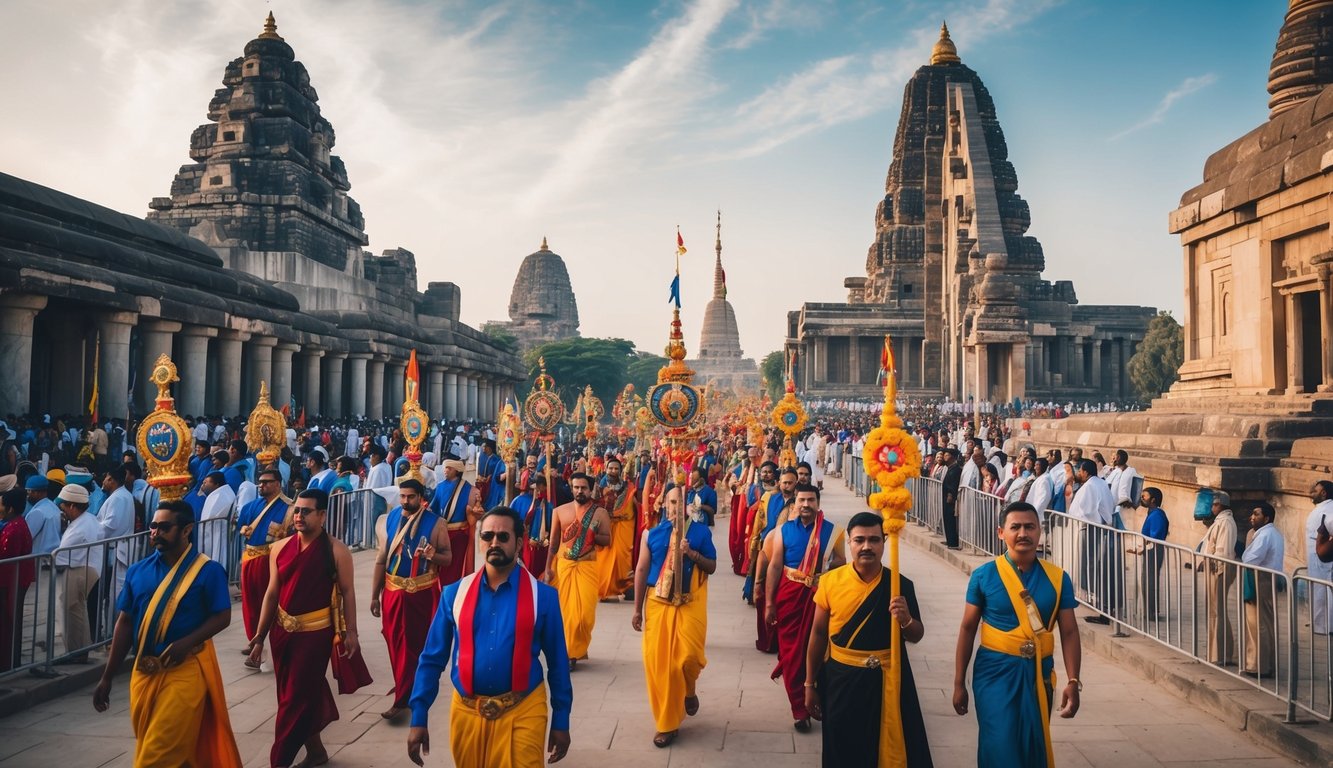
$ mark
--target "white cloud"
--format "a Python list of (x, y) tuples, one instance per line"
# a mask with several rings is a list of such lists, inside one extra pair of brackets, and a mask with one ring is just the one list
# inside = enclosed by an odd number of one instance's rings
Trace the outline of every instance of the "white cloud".
[(1151, 114), (1139, 122), (1111, 136), (1109, 141), (1116, 141), (1138, 131), (1162, 122), (1172, 107), (1182, 99), (1216, 82), (1217, 78), (1214, 73), (1207, 73), (1201, 76), (1188, 77), (1177, 86), (1164, 95)]

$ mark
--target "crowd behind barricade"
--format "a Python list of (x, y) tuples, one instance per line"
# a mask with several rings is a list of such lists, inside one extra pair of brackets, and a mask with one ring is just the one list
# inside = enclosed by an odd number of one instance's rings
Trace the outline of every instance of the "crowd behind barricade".
[[(958, 401), (947, 398), (922, 398), (899, 395), (896, 411), (906, 420), (933, 420), (945, 417), (971, 417), (976, 414), (1004, 418), (1064, 418), (1073, 414), (1131, 411), (1143, 410), (1144, 404), (1138, 400), (1066, 402), (1016, 399), (1010, 402), (972, 401)], [(844, 399), (816, 399), (807, 403), (810, 414), (822, 419), (837, 418), (852, 415), (877, 416), (883, 405), (882, 400), (866, 398), (848, 398)]]

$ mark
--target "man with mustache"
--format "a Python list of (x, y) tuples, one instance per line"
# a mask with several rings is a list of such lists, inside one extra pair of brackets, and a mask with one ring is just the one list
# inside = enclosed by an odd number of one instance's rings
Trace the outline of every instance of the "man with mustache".
[(705, 650), (707, 622), (707, 577), (717, 571), (716, 551), (708, 526), (685, 515), (679, 486), (666, 492), (666, 513), (662, 522), (644, 534), (635, 574), (635, 611), (631, 623), (634, 630), (643, 632), (643, 655), (648, 694), (657, 730), (652, 741), (656, 747), (665, 748), (676, 739), (683, 717), (698, 713), (699, 702), (694, 685), (706, 663)]
[[(918, 644), (924, 635), (912, 580), (900, 576), (900, 595), (891, 595), (891, 572), (881, 564), (884, 551), (883, 518), (871, 512), (859, 512), (848, 523), (846, 536), (852, 559), (850, 566), (831, 569), (821, 580), (814, 598), (815, 611), (810, 642), (806, 654), (805, 697), (807, 712), (823, 721), (823, 765), (852, 768), (874, 768), (893, 764), (893, 755), (903, 755), (908, 768), (929, 768), (933, 765), (912, 670), (906, 652), (906, 643)], [(895, 703), (891, 681), (892, 621), (900, 626), (901, 675)]]
[(391, 721), (404, 713), (411, 695), (417, 660), (421, 653), (440, 594), (438, 572), (449, 565), (453, 557), (448, 534), (441, 518), (425, 507), (425, 485), (414, 479), (404, 479), (399, 484), (400, 505), (377, 522), (377, 539), (380, 545), (373, 572), (370, 610), (373, 616), (382, 617), (382, 630), (387, 644), (395, 681), (394, 704), (380, 715)]
[(1061, 717), (1073, 718), (1080, 707), (1081, 642), (1074, 611), (1076, 602), (1070, 577), (1057, 566), (1037, 557), (1042, 530), (1036, 510), (1025, 502), (1014, 502), (1003, 508), (997, 533), (1007, 547), (1006, 553), (972, 571), (956, 651), (953, 705), (958, 715), (968, 714), (967, 669), (980, 628), (981, 640), (972, 677), (979, 727), (978, 764), (980, 768), (1007, 766), (1053, 766), (1054, 762), (1049, 722), (1055, 690), (1054, 641), (1057, 623), (1067, 680), (1061, 694)]
[[(554, 764), (564, 757), (570, 745), (569, 718), (573, 695), (558, 595), (549, 585), (539, 583), (525, 568), (516, 567), (519, 547), (526, 534), (520, 514), (504, 506), (491, 509), (479, 522), (479, 538), (485, 547), (485, 568), (445, 588), (418, 666), (411, 701), (412, 716), (408, 742), (409, 759), (423, 766), (422, 754), (429, 754), (428, 713), (438, 694), (440, 673), (450, 662), (453, 692), (449, 715), (452, 757), (459, 768), (483, 768), (487, 766), (540, 766), (543, 762), (543, 737), (547, 732), (547, 698), (549, 692), (551, 712), (545, 758)], [(545, 685), (538, 653), (546, 659)]]
[(556, 556), (548, 559), (544, 581), (557, 588), (570, 667), (574, 670), (578, 661), (586, 659), (593, 628), (600, 587), (595, 548), (607, 546), (611, 540), (609, 514), (592, 500), (592, 480), (586, 473), (573, 473), (569, 481), (574, 500), (554, 509), (551, 540), (558, 543)]
[(92, 697), (97, 712), (106, 712), (115, 675), (133, 642), (136, 654), (130, 683), (130, 715), (136, 738), (134, 765), (188, 765), (239, 768), (242, 764), (229, 720), (222, 678), (211, 638), (231, 623), (231, 601), (224, 567), (208, 559), (189, 544), (194, 522), (192, 510), (184, 501), (162, 501), (148, 526), (154, 553), (129, 567), (117, 604), (118, 615), (103, 675)]
[(602, 505), (610, 515), (610, 545), (597, 551), (597, 558), (600, 576), (600, 597), (604, 600), (615, 601), (623, 596), (632, 599), (631, 589), (635, 563), (632, 558), (634, 546), (635, 522), (638, 510), (638, 493), (634, 483), (623, 477), (623, 465), (619, 458), (612, 456), (605, 461), (605, 476), (601, 482)]
[(482, 494), (463, 478), (465, 463), (457, 458), (449, 458), (442, 462), (445, 480), (436, 486), (430, 504), (430, 510), (442, 518), (445, 523), (451, 552), (455, 554), (451, 560), (439, 569), (439, 579), (442, 586), (452, 583), (474, 570), (474, 550), (473, 531), (482, 507)]
[(512, 507), (523, 519), (527, 537), (520, 551), (524, 566), (531, 574), (545, 574), (548, 559), (553, 510), (553, 506), (548, 497), (546, 478), (541, 474), (535, 474), (530, 480), (527, 490), (514, 500)]
[(765, 593), (764, 620), (777, 641), (778, 660), (771, 677), (782, 677), (791, 706), (795, 730), (807, 733), (811, 727), (811, 714), (806, 707), (804, 684), (806, 680), (806, 650), (812, 630), (815, 609), (813, 596), (826, 562), (831, 569), (846, 563), (843, 551), (843, 536), (819, 509), (820, 492), (814, 485), (800, 484), (793, 489), (797, 516), (777, 527), (768, 545), (770, 556), (764, 586)]

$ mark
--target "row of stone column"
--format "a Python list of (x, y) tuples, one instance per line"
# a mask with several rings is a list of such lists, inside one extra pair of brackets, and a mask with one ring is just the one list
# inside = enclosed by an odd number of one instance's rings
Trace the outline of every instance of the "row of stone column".
[[(176, 411), (188, 415), (220, 414), (230, 416), (246, 413), (256, 404), (260, 381), (268, 381), (273, 406), (280, 409), (295, 393), (297, 409), (334, 418), (360, 416), (375, 419), (400, 412), (405, 397), (404, 376), (407, 361), (377, 355), (340, 352), (283, 342), (273, 337), (140, 316), (132, 312), (103, 312), (94, 316), (100, 343), (98, 358), (99, 411), (107, 417), (120, 417), (128, 412), (132, 338), (137, 335), (138, 347), (134, 410), (141, 415), (153, 410), (156, 390), (148, 381), (154, 363), (162, 353), (174, 358), (181, 379), (174, 392)], [(45, 295), (0, 295), (0, 361), (7, 374), (0, 378), (0, 415), (30, 413), (34, 323), (47, 304)], [(514, 398), (513, 386), (478, 373), (428, 363), (422, 366), (418, 400), (432, 418), (492, 420), (506, 398)], [(300, 370), (300, 391), (293, 391)]]
[(1108, 397), (1124, 398), (1129, 390), (1126, 366), (1134, 351), (1134, 342), (1123, 337), (1111, 340), (1087, 339), (1083, 337), (1033, 337), (1027, 349), (1027, 387), (1039, 389), (1081, 387), (1104, 391)]

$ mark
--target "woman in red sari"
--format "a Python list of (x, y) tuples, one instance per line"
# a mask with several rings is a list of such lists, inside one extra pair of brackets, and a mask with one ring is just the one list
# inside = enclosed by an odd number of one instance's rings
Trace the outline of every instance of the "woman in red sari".
[[(9, 670), (21, 664), (23, 609), (26, 592), (35, 579), (34, 561), (30, 559), (14, 564), (0, 564), (0, 672)], [(0, 561), (31, 554), (33, 545), (31, 534), (23, 515), (26, 499), (25, 492), (20, 488), (12, 488), (0, 495)]]

